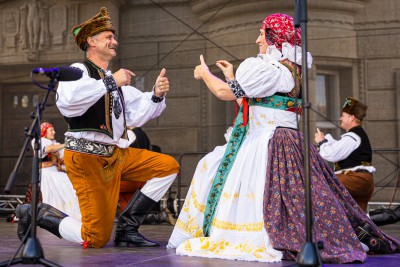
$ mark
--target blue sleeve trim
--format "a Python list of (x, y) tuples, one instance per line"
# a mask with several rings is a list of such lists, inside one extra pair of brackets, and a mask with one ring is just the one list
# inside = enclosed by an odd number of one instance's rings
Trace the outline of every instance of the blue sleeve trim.
[(228, 84), (233, 93), (236, 97), (236, 98), (240, 98), (245, 96), (246, 95), (245, 93), (236, 79), (233, 80), (228, 82)]
[(103, 80), (104, 83), (108, 92), (116, 91), (117, 89), (118, 88), (116, 83), (114, 77), (110, 75), (111, 76), (106, 76)]

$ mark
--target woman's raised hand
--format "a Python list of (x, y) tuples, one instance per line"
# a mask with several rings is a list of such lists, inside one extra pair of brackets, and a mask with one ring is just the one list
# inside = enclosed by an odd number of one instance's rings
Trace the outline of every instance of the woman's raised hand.
[(233, 68), (233, 65), (227, 61), (225, 60), (219, 60), (216, 62), (216, 66), (220, 68), (224, 74), (225, 78), (227, 81), (231, 81), (235, 79)]
[(200, 65), (197, 65), (194, 70), (194, 77), (196, 80), (200, 80), (202, 79), (204, 74), (209, 72), (209, 69), (206, 63), (205, 63), (203, 55), (200, 55)]

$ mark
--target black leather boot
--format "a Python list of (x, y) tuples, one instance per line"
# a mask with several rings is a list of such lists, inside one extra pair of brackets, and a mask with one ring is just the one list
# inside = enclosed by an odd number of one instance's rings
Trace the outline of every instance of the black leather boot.
[(400, 206), (396, 207), (393, 211), (395, 214), (397, 218), (397, 221), (400, 221)]
[(151, 211), (153, 206), (157, 203), (151, 199), (143, 194), (138, 189), (129, 202), (125, 209), (119, 217), (114, 239), (114, 245), (118, 247), (126, 247), (130, 246), (141, 247), (152, 247), (159, 246), (159, 244), (155, 242), (151, 241), (147, 239), (138, 232), (139, 227), (141, 226), (148, 215)]
[(150, 225), (160, 224), (166, 222), (172, 225), (175, 225), (176, 221), (171, 212), (167, 209), (155, 214), (151, 213), (147, 216), (143, 224), (152, 224)]
[[(48, 204), (43, 203), (39, 203), (38, 206), (37, 225), (42, 228), (50, 232), (60, 238), (61, 238), (59, 231), (59, 225), (62, 219), (63, 219), (69, 215), (67, 215)], [(16, 213), (19, 219), (18, 223), (17, 234), (21, 241), (24, 236), (30, 227), (31, 221), (31, 204), (25, 204), (17, 206)]]
[(398, 217), (396, 213), (395, 214), (396, 208), (395, 210), (387, 209), (378, 209), (374, 210), (369, 213), (370, 217), (370, 218), (377, 226), (381, 226), (395, 223), (400, 220), (400, 209), (398, 208), (397, 207), (399, 215)]
[(355, 231), (359, 240), (363, 243), (368, 246), (369, 250), (369, 253), (376, 254), (374, 253), (385, 254), (391, 253), (390, 249), (389, 248), (385, 242), (381, 239), (377, 237), (372, 233), (370, 225), (366, 223), (362, 226), (359, 226)]

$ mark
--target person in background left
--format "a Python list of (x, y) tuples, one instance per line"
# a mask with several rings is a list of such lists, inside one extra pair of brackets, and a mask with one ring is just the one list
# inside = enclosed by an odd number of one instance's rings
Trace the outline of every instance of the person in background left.
[[(41, 125), (41, 147), (39, 155), (40, 161), (40, 171), (39, 202), (49, 204), (72, 217), (78, 220), (81, 220), (81, 215), (77, 196), (68, 177), (65, 172), (65, 166), (63, 162), (64, 144), (58, 143), (55, 139), (55, 130), (52, 124), (48, 122), (43, 122)], [(32, 188), (30, 183), (26, 193), (25, 203), (31, 203), (32, 195)], [(33, 148), (35, 140), (31, 141), (32, 146)], [(23, 236), (19, 236), (21, 239)]]
[[(44, 121), (41, 125), (41, 152), (39, 156), (41, 159), (40, 168), (41, 174), (40, 185), (40, 189), (42, 193), (42, 202), (49, 204), (79, 221), (81, 218), (81, 214), (79, 208), (78, 198), (67, 175), (64, 170), (65, 168), (63, 161), (64, 147), (66, 145), (58, 143), (55, 139), (55, 130), (52, 124)], [(32, 147), (34, 144), (34, 140), (32, 140)]]

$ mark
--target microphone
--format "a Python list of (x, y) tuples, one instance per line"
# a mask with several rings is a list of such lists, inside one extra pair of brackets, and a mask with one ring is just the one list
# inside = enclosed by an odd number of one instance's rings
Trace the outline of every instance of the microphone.
[(48, 77), (57, 79), (59, 81), (73, 81), (78, 80), (82, 77), (83, 71), (80, 69), (75, 67), (61, 66), (57, 66), (59, 67), (51, 68), (34, 68), (32, 71), (33, 74), (39, 74), (48, 76)]

